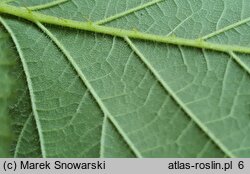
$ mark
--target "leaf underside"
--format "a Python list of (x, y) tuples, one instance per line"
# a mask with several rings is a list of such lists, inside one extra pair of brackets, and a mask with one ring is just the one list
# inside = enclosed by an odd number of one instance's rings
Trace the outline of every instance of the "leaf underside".
[[(9, 149), (11, 155), (15, 157), (250, 157), (250, 55), (234, 51), (215, 51), (211, 49), (198, 48), (176, 44), (168, 44), (150, 40), (143, 40), (126, 37), (118, 37), (111, 34), (93, 32), (50, 24), (34, 20), (30, 21), (11, 15), (1, 14), (0, 21), (7, 31), (13, 42), (8, 42), (10, 48), (15, 51), (18, 56), (16, 60), (17, 64), (12, 74), (14, 81), (18, 84), (15, 88), (16, 101), (9, 104), (9, 114), (4, 111), (4, 115), (9, 115), (12, 121), (14, 138), (13, 144)], [(14, 6), (35, 7), (36, 13), (82, 22), (92, 21), (98, 25), (156, 35), (164, 37), (169, 36), (194, 40), (202, 37), (202, 42), (232, 46), (238, 46), (250, 49), (249, 35), (250, 1), (238, 0), (189, 0), (185, 1), (169, 0), (156, 1), (142, 0), (84, 0), (71, 0), (51, 5), (51, 1), (45, 0), (20, 0), (9, 4)], [(0, 142), (2, 142), (2, 127), (8, 124), (0, 121)], [(1, 109), (6, 110), (6, 106), (0, 104), (0, 119), (2, 118)], [(0, 147), (0, 156), (5, 156), (7, 150), (2, 152)], [(3, 68), (0, 63), (0, 73)], [(0, 94), (8, 92), (2, 92), (1, 86)]]
[(12, 43), (11, 42), (10, 38), (9, 38), (7, 33), (4, 30), (2, 26), (0, 26), (0, 46), (1, 50), (0, 55), (0, 84), (1, 88), (0, 93), (0, 124), (1, 122), (0, 131), (0, 153), (2, 157), (8, 157), (10, 156), (9, 147), (11, 144), (11, 140), (10, 119), (9, 119), (7, 107), (8, 107), (8, 102), (11, 94), (10, 93), (12, 85), (11, 82), (11, 78), (9, 74), (9, 68), (12, 66), (13, 62), (11, 58), (12, 54), (11, 49), (8, 49), (8, 44)]

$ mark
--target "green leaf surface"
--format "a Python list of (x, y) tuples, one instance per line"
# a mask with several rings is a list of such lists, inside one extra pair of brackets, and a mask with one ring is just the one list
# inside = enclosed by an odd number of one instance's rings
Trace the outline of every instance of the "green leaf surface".
[[(12, 41), (8, 33), (4, 29), (1, 25), (0, 32), (0, 46), (1, 50), (0, 55), (0, 101), (0, 157), (10, 157), (14, 156), (21, 157), (40, 157), (40, 146), (39, 142), (35, 123), (32, 118), (30, 102), (30, 98), (27, 94), (27, 87), (21, 63), (15, 49)], [(30, 125), (28, 129), (29, 134), (27, 134), (23, 126)], [(22, 150), (19, 155), (19, 148), (24, 147), (27, 149), (26, 150)]]
[(18, 157), (226, 157), (250, 157), (250, 151), (250, 56), (249, 32), (250, 16), (250, 1), (238, 0), (188, 0), (184, 1), (168, 0), (157, 1), (143, 0), (84, 0), (55, 1), (41, 0), (22, 0), (8, 4), (0, 3), (0, 21), (11, 37), (21, 62), (21, 66), (15, 71), (21, 74), (18, 80), (23, 82), (19, 87), (20, 102), (11, 105), (11, 113), (14, 121), (15, 139), (13, 156)]
[(11, 78), (9, 74), (9, 72), (13, 63), (11, 60), (12, 60), (12, 50), (8, 48), (8, 44), (12, 43), (11, 42), (10, 38), (1, 25), (0, 27), (0, 49), (2, 50), (0, 53), (0, 88), (1, 86), (0, 93), (0, 125), (1, 123), (0, 130), (0, 157), (8, 157), (11, 155), (10, 153), (11, 137), (12, 139), (11, 131), (11, 127), (10, 118), (8, 112), (8, 108), (9, 100), (11, 93), (12, 84), (11, 83)]

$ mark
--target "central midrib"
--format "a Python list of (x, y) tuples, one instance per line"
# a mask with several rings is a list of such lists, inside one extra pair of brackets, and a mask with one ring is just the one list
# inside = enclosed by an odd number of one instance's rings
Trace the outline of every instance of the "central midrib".
[(83, 22), (66, 19), (56, 17), (35, 12), (24, 8), (16, 7), (10, 5), (4, 4), (0, 4), (0, 13), (4, 13), (20, 17), (33, 22), (47, 23), (50, 24), (66, 27), (83, 30), (110, 35), (124, 38), (125, 37), (144, 40), (148, 41), (152, 41), (161, 43), (165, 43), (177, 45), (193, 47), (206, 49), (223, 52), (237, 52), (250, 54), (250, 48), (242, 46), (234, 45), (218, 44), (205, 41), (201, 39), (188, 39), (171, 36), (163, 36), (152, 34), (145, 33), (137, 31), (134, 31), (111, 27), (97, 25), (91, 22)]

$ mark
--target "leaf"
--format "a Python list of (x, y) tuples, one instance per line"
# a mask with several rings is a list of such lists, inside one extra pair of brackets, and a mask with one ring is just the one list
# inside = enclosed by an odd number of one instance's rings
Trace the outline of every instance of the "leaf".
[[(111, 0), (107, 2), (102, 0), (90, 1), (73, 0), (69, 1), (22, 1), (8, 5), (4, 3), (0, 3), (1, 22), (12, 37), (21, 61), (27, 83), (28, 93), (24, 94), (25, 99), (30, 99), (30, 105), (25, 109), (26, 117), (26, 122), (20, 131), (15, 150), (15, 156), (70, 157), (228, 157), (249, 157), (250, 153), (249, 123), (250, 115), (250, 78), (250, 51), (248, 34), (250, 17), (248, 7), (250, 3), (242, 0), (236, 1), (231, 0), (225, 1), (220, 0), (178, 1), (169, 0), (155, 1), (137, 1)], [(32, 113), (27, 112), (31, 109)]]
[[(0, 95), (1, 102), (0, 109), (0, 125), (0, 157), (11, 157), (12, 153), (21, 157), (22, 156), (18, 151), (24, 144), (24, 148), (29, 148), (25, 151), (20, 153), (25, 153), (25, 155), (30, 152), (29, 157), (39, 157), (35, 154), (40, 154), (40, 150), (32, 151), (34, 149), (40, 148), (39, 143), (36, 139), (37, 139), (37, 132), (35, 123), (31, 116), (28, 120), (28, 114), (31, 113), (30, 108), (30, 102), (28, 97), (26, 98), (25, 96), (27, 89), (25, 82), (23, 78), (25, 78), (22, 69), (18, 60), (19, 59), (14, 49), (12, 49), (13, 45), (10, 37), (1, 26), (0, 35), (1, 36), (0, 43), (1, 50), (0, 57), (0, 82), (1, 86)], [(19, 134), (26, 122), (33, 123), (28, 127), (30, 135), (25, 136), (27, 135), (23, 128), (22, 136), (19, 136)], [(15, 143), (14, 148), (12, 145), (11, 146), (13, 139)], [(24, 141), (26, 142), (21, 144), (19, 148), (19, 142)], [(11, 107), (7, 108), (9, 104)]]
[(11, 133), (10, 119), (8, 113), (8, 104), (12, 87), (10, 75), (9, 74), (9, 70), (13, 63), (10, 59), (11, 59), (12, 54), (11, 49), (8, 48), (8, 44), (11, 43), (9, 38), (5, 31), (4, 31), (2, 26), (0, 26), (0, 47), (2, 51), (0, 53), (0, 84), (1, 88), (0, 93), (0, 120), (1, 124), (0, 129), (0, 157), (9, 157), (10, 155), (10, 148), (12, 136)]

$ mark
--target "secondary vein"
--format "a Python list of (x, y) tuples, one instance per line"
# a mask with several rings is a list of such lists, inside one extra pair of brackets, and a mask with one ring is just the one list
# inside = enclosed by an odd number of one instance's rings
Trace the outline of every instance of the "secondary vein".
[(127, 16), (127, 15), (143, 9), (153, 5), (162, 1), (163, 0), (154, 0), (149, 2), (136, 7), (128, 10), (121, 13), (119, 13), (115, 15), (109, 17), (98, 21), (94, 23), (98, 25), (107, 23), (122, 17)]
[(237, 55), (233, 52), (229, 52), (229, 54), (236, 62), (237, 63), (250, 75), (250, 69)]
[(100, 26), (90, 22), (82, 22), (61, 18), (30, 11), (30, 10), (12, 6), (5, 4), (0, 4), (0, 13), (8, 14), (20, 17), (33, 22), (37, 22), (50, 24), (55, 25), (72, 28), (82, 30), (105, 34), (124, 38), (125, 37), (144, 40), (147, 41), (151, 41), (170, 44), (200, 48), (206, 49), (223, 52), (236, 52), (250, 54), (250, 48), (242, 46), (234, 45), (218, 44), (205, 41), (201, 39), (197, 39), (195, 40), (182, 38), (171, 36), (163, 36), (152, 34), (145, 33), (137, 31), (134, 31), (111, 27), (104, 26)]
[(39, 10), (46, 9), (51, 7), (56, 6), (58, 5), (66, 2), (70, 0), (57, 0), (47, 3), (39, 5), (28, 7), (27, 8), (27, 9), (32, 10)]
[(18, 137), (15, 150), (14, 153), (14, 158), (18, 158), (18, 152), (20, 148), (21, 138), (22, 140), (25, 131), (27, 127), (30, 120), (31, 118), (32, 120), (32, 112), (28, 117), (24, 124), (23, 128), (22, 128), (21, 132)]
[(206, 35), (207, 36), (203, 36), (202, 39), (206, 40), (213, 37), (225, 32), (232, 29), (247, 23), (250, 21), (250, 17), (247, 18), (242, 20), (227, 26), (211, 33)]

